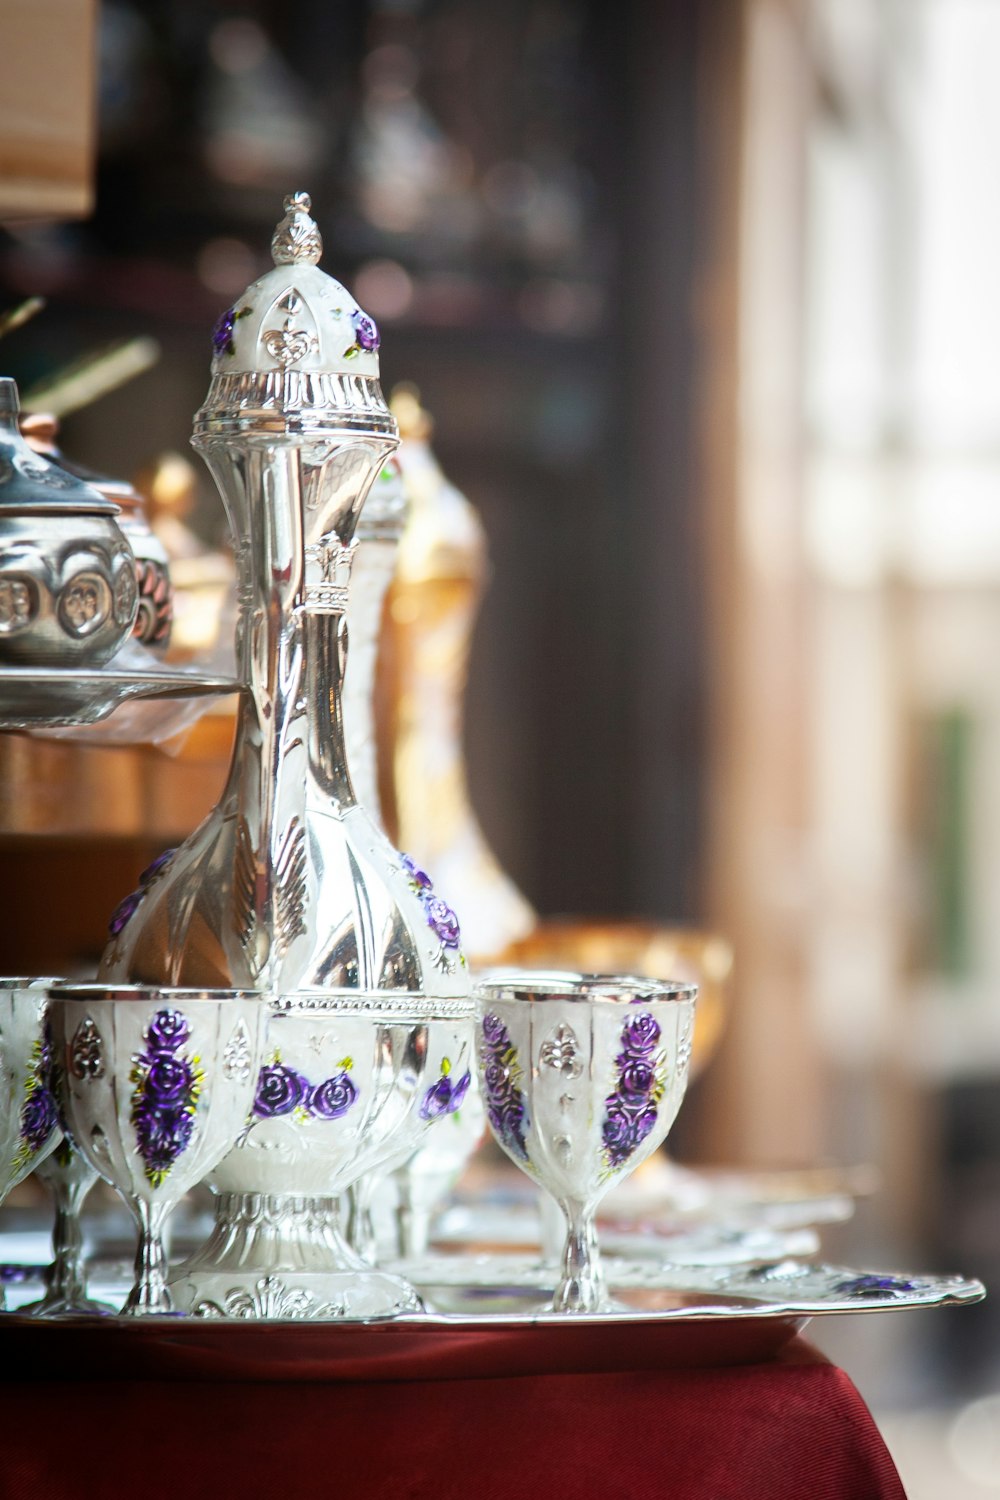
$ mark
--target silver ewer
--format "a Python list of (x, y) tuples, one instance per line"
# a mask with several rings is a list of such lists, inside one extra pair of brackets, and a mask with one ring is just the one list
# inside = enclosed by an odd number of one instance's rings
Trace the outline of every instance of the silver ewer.
[(133, 914), (103, 955), (102, 978), (135, 982), (246, 987), (281, 996), (308, 989), (401, 990), (449, 996), (468, 993), (469, 982), (454, 914), (393, 848), (355, 797), (347, 767), (341, 698), (347, 643), (345, 619), (356, 522), (369, 488), (398, 440), (378, 382), (377, 329), (344, 288), (316, 266), (322, 245), (304, 193), (290, 198), (271, 247), (276, 267), (252, 285), (216, 326), (210, 391), (195, 420), (194, 439), (219, 485), (230, 518), (239, 571), (238, 663), (244, 687), (230, 777), (218, 806), (142, 891)]

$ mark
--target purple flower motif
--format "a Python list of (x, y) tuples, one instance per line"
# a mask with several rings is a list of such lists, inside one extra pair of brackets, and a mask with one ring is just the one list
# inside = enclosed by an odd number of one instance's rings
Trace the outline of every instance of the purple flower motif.
[(139, 884), (141, 888), (147, 887), (166, 866), (176, 853), (176, 848), (168, 848), (155, 858), (141, 873), (139, 877)]
[(523, 1093), (517, 1086), (521, 1073), (516, 1050), (512, 1044), (506, 1027), (497, 1015), (487, 1012), (482, 1021), (481, 1065), (486, 1112), (492, 1128), (499, 1141), (510, 1154), (527, 1161), (528, 1153), (524, 1136), (526, 1111)]
[(149, 1045), (152, 1049), (160, 1051), (173, 1051), (187, 1041), (190, 1034), (189, 1024), (181, 1012), (169, 1009), (161, 1009), (154, 1016), (148, 1028), (147, 1037)]
[(194, 1115), (188, 1108), (159, 1109), (140, 1106), (133, 1118), (139, 1151), (143, 1159), (147, 1175), (156, 1183), (156, 1178), (162, 1179), (187, 1147), (193, 1131)]
[(621, 1067), (618, 1084), (618, 1092), (625, 1099), (644, 1100), (651, 1092), (656, 1082), (655, 1069), (645, 1057), (627, 1059)]
[(455, 1113), (461, 1108), (469, 1089), (471, 1082), (471, 1073), (467, 1070), (463, 1076), (452, 1088), (450, 1108), (448, 1113)]
[(257, 1091), (253, 1106), (253, 1113), (262, 1118), (270, 1118), (290, 1113), (298, 1106), (303, 1104), (309, 1092), (310, 1086), (306, 1078), (285, 1065), (275, 1062), (262, 1067), (259, 1074)]
[(456, 915), (446, 902), (437, 896), (430, 896), (425, 899), (424, 905), (428, 923), (434, 931), (444, 947), (451, 949), (458, 949), (461, 940), (459, 925)]
[(500, 1098), (506, 1095), (510, 1088), (509, 1070), (498, 1060), (494, 1058), (485, 1063), (484, 1069), (484, 1085), (489, 1095)]
[(607, 1153), (612, 1160), (612, 1165), (618, 1165), (627, 1158), (639, 1143), (636, 1119), (613, 1095), (607, 1105), (602, 1131)]
[(621, 1041), (623, 1052), (642, 1058), (652, 1052), (661, 1034), (660, 1025), (650, 1013), (646, 1012), (631, 1019), (623, 1027)]
[(358, 1089), (345, 1070), (337, 1075), (327, 1079), (314, 1087), (309, 1093), (307, 1106), (309, 1113), (328, 1120), (338, 1118), (345, 1114), (358, 1098)]
[(408, 876), (411, 884), (420, 890), (432, 890), (432, 883), (430, 878), (407, 854), (401, 854), (402, 865)]
[(179, 1048), (190, 1036), (190, 1025), (180, 1012), (164, 1007), (155, 1014), (146, 1030), (147, 1051), (135, 1057), (131, 1080), (135, 1086), (132, 1096), (130, 1118), (136, 1133), (137, 1149), (143, 1161), (146, 1176), (154, 1187), (159, 1187), (191, 1139), (197, 1105), (203, 1083), (203, 1074), (196, 1059), (190, 1060), (176, 1055)]
[(837, 1283), (834, 1289), (839, 1294), (849, 1296), (889, 1297), (914, 1291), (917, 1287), (917, 1283), (901, 1277), (866, 1274)]
[(193, 1081), (193, 1071), (189, 1063), (168, 1053), (155, 1051), (151, 1056), (146, 1076), (145, 1097), (150, 1107), (156, 1109), (179, 1105), (183, 1100)]
[(448, 1076), (443, 1076), (425, 1092), (419, 1111), (420, 1117), (424, 1120), (431, 1120), (450, 1112), (452, 1093), (452, 1086)]
[(117, 937), (123, 930), (143, 900), (145, 892), (141, 890), (137, 890), (126, 896), (116, 907), (113, 912), (108, 925), (108, 930), (112, 937)]
[(35, 1155), (40, 1151), (58, 1125), (57, 1113), (54, 1099), (48, 1088), (43, 1085), (35, 1090), (23, 1105), (20, 1118), (20, 1137), (30, 1155)]
[(373, 320), (362, 312), (358, 311), (352, 315), (355, 334), (355, 340), (357, 347), (366, 352), (374, 352), (380, 347), (380, 334)]
[(233, 333), (237, 314), (235, 307), (231, 307), (220, 316), (213, 328), (211, 338), (214, 353), (218, 356), (235, 354), (235, 347), (233, 341)]
[(662, 1081), (654, 1049), (661, 1034), (660, 1024), (647, 1011), (626, 1021), (621, 1032), (621, 1049), (616, 1058), (619, 1070), (614, 1092), (605, 1099), (605, 1116), (602, 1128), (605, 1160), (609, 1169), (615, 1169), (623, 1165), (656, 1126), (658, 1115), (656, 1105), (662, 1095)]
[(441, 951), (434, 962), (450, 973), (454, 968), (453, 955), (457, 954), (459, 962), (464, 966), (465, 959), (460, 952), (461, 937), (458, 919), (450, 906), (434, 892), (430, 877), (408, 855), (402, 854), (400, 858), (411, 888), (420, 898), (428, 924), (441, 944)]
[(482, 1024), (483, 1037), (488, 1047), (492, 1050), (509, 1040), (506, 1028), (500, 1018), (494, 1013), (488, 1013), (483, 1017)]

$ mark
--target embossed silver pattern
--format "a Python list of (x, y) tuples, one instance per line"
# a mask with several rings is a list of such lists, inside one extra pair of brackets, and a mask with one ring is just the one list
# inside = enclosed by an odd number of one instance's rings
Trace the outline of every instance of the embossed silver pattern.
[(234, 1079), (242, 1082), (248, 1079), (252, 1070), (253, 1048), (250, 1033), (244, 1021), (240, 1019), (224, 1049), (223, 1056), (223, 1076), (228, 1079)]
[(80, 1022), (73, 1035), (69, 1051), (70, 1070), (77, 1079), (100, 1079), (104, 1073), (103, 1047), (99, 1033), (93, 1019), (88, 1015)]
[(116, 518), (119, 508), (93, 488), (33, 451), (18, 430), (18, 388), (13, 380), (0, 377), (0, 661), (11, 666), (62, 668), (98, 667), (107, 662), (130, 635), (138, 603), (134, 557)]

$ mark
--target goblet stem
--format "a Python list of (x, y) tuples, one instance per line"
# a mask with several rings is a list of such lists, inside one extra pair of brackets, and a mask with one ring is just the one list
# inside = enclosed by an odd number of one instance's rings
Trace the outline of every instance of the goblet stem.
[(372, 1203), (376, 1178), (370, 1174), (347, 1189), (348, 1209), (347, 1240), (353, 1250), (369, 1265), (377, 1265), (377, 1242), (372, 1216)]
[(407, 1172), (403, 1170), (396, 1175), (398, 1196), (395, 1214), (397, 1242), (399, 1254), (402, 1259), (415, 1259), (426, 1254), (430, 1236), (431, 1210), (429, 1205), (416, 1202), (411, 1181)]
[(135, 1282), (123, 1309), (123, 1315), (135, 1316), (173, 1312), (173, 1303), (166, 1286), (166, 1273), (167, 1265), (162, 1236), (163, 1226), (173, 1205), (161, 1203), (152, 1204), (142, 1198), (132, 1200), (130, 1206), (139, 1226), (139, 1241), (135, 1263)]
[(560, 1205), (566, 1218), (567, 1232), (563, 1253), (561, 1278), (554, 1292), (552, 1306), (555, 1312), (596, 1312), (606, 1303), (606, 1289), (594, 1223), (594, 1208), (575, 1200), (563, 1200)]

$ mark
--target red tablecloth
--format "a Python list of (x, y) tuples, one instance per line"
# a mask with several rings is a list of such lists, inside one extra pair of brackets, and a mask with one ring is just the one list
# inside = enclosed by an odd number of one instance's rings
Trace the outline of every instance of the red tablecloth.
[(887, 1500), (906, 1500), (896, 1470), (867, 1409), (848, 1377), (800, 1341), (766, 1362), (727, 1368), (639, 1370), (429, 1380), (254, 1383), (142, 1380), (17, 1380), (8, 1364), (0, 1388), (0, 1497), (4, 1500), (220, 1500), (542, 1500)]

